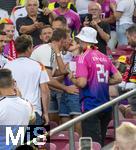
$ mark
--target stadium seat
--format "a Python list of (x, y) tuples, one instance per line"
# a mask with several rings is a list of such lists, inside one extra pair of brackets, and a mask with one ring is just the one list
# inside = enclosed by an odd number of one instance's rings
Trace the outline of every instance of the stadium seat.
[(58, 124), (56, 122), (52, 121), (49, 122), (50, 128), (51, 129), (52, 129), (58, 126)]
[[(69, 132), (67, 131), (61, 131), (61, 132), (50, 137), (50, 140), (52, 144), (53, 142), (56, 146), (56, 150), (65, 150), (66, 143), (67, 145), (69, 142)], [(79, 134), (75, 132), (74, 133), (74, 139), (75, 143), (77, 141), (79, 141)]]
[(46, 143), (46, 144), (42, 146), (38, 146), (38, 149), (42, 149), (51, 150), (56, 150), (56, 145), (52, 143)]
[(115, 51), (112, 51), (112, 55), (115, 60), (117, 60), (119, 56), (124, 55), (128, 57), (130, 57), (133, 51), (133, 48), (128, 45), (119, 45), (116, 49)]
[[(101, 145), (97, 142), (92, 142), (92, 150), (101, 150)], [(75, 150), (79, 150), (79, 142), (75, 142)], [(69, 144), (67, 144), (64, 149), (66, 150), (70, 150)]]
[(56, 145), (52, 143), (46, 143), (45, 147), (46, 149), (47, 150), (56, 150)]
[(116, 49), (117, 50), (122, 51), (126, 50), (127, 51), (132, 51), (134, 49), (129, 45), (118, 45)]

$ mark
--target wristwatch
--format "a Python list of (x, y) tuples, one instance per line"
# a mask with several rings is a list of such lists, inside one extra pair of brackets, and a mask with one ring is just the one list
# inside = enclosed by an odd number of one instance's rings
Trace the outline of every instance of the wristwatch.
[(59, 57), (62, 55), (60, 53), (56, 53), (56, 56)]

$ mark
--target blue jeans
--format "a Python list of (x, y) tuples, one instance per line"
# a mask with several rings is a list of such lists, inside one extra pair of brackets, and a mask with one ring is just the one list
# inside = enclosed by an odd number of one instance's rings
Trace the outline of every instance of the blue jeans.
[(79, 95), (73, 94), (63, 93), (62, 96), (60, 103), (59, 117), (60, 116), (64, 116), (68, 117), (72, 115), (80, 115), (81, 113), (79, 99)]
[(118, 43), (118, 45), (127, 45), (128, 43), (127, 37), (126, 34), (126, 29), (127, 29), (131, 26), (133, 25), (131, 24), (125, 23), (127, 24), (117, 25), (116, 24), (116, 28)]
[(59, 107), (60, 104), (61, 96), (62, 96), (62, 92), (60, 92), (56, 90), (51, 90), (51, 98), (49, 106), (49, 113), (58, 113), (59, 109), (60, 105)]
[(42, 117), (36, 112), (35, 111), (36, 117), (35, 125), (42, 125), (43, 123)]

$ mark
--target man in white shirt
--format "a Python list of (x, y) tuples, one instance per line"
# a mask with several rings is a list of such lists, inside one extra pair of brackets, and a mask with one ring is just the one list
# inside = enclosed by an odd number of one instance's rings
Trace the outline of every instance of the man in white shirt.
[(128, 43), (127, 37), (126, 35), (126, 31), (133, 23), (132, 18), (135, 6), (134, 5), (134, 0), (118, 0), (117, 3), (117, 7), (115, 4), (111, 4), (111, 8), (112, 8), (114, 15), (116, 19), (116, 28), (118, 43), (118, 45), (127, 45)]
[[(47, 83), (49, 80), (49, 78), (44, 66), (43, 66), (37, 62), (29, 58), (32, 52), (32, 47), (33, 45), (31, 36), (27, 35), (23, 35), (19, 37), (18, 37), (15, 42), (15, 46), (18, 53), (18, 58), (9, 63), (6, 64), (5, 67), (6, 68), (10, 69), (12, 71), (13, 77), (16, 80), (18, 88), (20, 89), (21, 93), (23, 98), (30, 101), (32, 104), (34, 108), (34, 110), (36, 114), (36, 125), (40, 125), (42, 124), (42, 120), (41, 116), (43, 115), (43, 117), (45, 120), (47, 124), (49, 120), (48, 117), (48, 112), (49, 94), (49, 90), (47, 84)], [(42, 103), (41, 105), (41, 101), (42, 99)], [(43, 106), (43, 110), (42, 112), (42, 108)]]
[[(61, 52), (64, 48), (66, 46), (67, 36), (68, 36), (65, 30), (61, 29), (57, 29), (55, 30), (54, 30), (51, 41), (51, 43), (41, 45), (34, 50), (31, 56), (31, 58), (43, 64), (46, 68), (51, 79), (49, 83), (48, 83), (51, 88), (51, 98), (49, 110), (50, 114), (50, 119), (51, 117), (53, 121), (58, 121), (57, 117), (55, 117), (57, 112), (58, 113), (60, 97), (62, 92), (61, 92), (57, 90), (62, 90), (70, 94), (77, 93), (78, 90), (76, 86), (73, 85), (67, 86), (61, 83), (60, 80), (55, 79), (57, 78), (53, 78), (53, 70), (56, 70), (54, 69), (56, 66), (56, 61), (58, 69), (57, 72), (62, 73), (66, 72), (65, 66), (61, 57)], [(57, 75), (55, 74), (54, 74), (55, 77)]]
[(6, 133), (5, 131), (7, 126), (11, 127), (14, 134), (17, 134), (18, 132), (19, 127), (21, 127), (21, 126), (26, 128), (29, 123), (30, 119), (32, 115), (33, 110), (31, 105), (30, 104), (30, 103), (19, 97), (19, 93), (14, 80), (13, 80), (11, 71), (7, 69), (0, 69), (0, 140), (0, 145), (1, 149), (11, 149), (14, 147), (12, 142), (8, 142), (11, 144), (6, 144)]

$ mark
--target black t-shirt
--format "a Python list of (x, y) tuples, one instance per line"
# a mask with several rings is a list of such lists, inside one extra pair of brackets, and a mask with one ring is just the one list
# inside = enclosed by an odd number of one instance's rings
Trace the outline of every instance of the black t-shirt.
[[(21, 26), (26, 25), (27, 26), (28, 25), (32, 25), (34, 23), (32, 19), (30, 18), (28, 17), (30, 16), (28, 16), (21, 18), (17, 19), (16, 23), (17, 31), (19, 32)], [(34, 46), (41, 44), (41, 41), (39, 37), (40, 33), (40, 29), (38, 29), (34, 31), (28, 34), (31, 35), (33, 39), (33, 42)], [(38, 22), (42, 22), (47, 25), (47, 24), (51, 24), (49, 22), (49, 16), (44, 16), (42, 12), (41, 13), (37, 15), (37, 20)]]
[[(107, 42), (103, 40), (98, 32), (97, 33), (97, 38), (98, 42), (97, 47), (98, 45), (99, 51), (100, 51), (104, 54), (107, 54), (106, 50)], [(110, 25), (107, 23), (102, 21), (99, 23), (98, 24), (103, 30), (104, 31), (108, 34), (110, 35)]]

